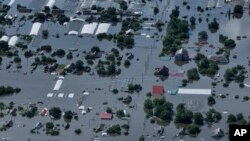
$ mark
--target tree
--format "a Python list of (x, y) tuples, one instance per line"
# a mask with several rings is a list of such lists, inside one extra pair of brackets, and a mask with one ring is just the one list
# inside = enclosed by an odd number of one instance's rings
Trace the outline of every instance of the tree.
[(115, 74), (116, 71), (116, 67), (115, 62), (112, 62), (109, 66), (108, 64), (107, 70), (107, 74), (109, 75), (111, 75)]
[(159, 12), (159, 8), (158, 7), (154, 7), (154, 15), (157, 15)]
[(25, 58), (31, 58), (29, 57), (33, 56), (33, 54), (31, 50), (27, 51), (26, 50), (24, 54)]
[(124, 66), (127, 67), (131, 66), (130, 65), (130, 61), (129, 60), (125, 60), (124, 62)]
[(224, 46), (230, 49), (233, 49), (236, 45), (235, 41), (231, 39), (228, 39), (224, 41)]
[(69, 60), (73, 59), (73, 56), (72, 52), (69, 52), (66, 56), (67, 59)]
[(107, 113), (111, 113), (112, 115), (113, 111), (111, 107), (107, 107), (106, 111)]
[(59, 49), (56, 51), (56, 55), (60, 57), (63, 57), (65, 55), (65, 51), (63, 49)]
[(4, 51), (4, 52), (9, 50), (8, 42), (4, 41), (0, 41), (0, 51)]
[(208, 105), (212, 106), (212, 105), (216, 104), (216, 102), (213, 96), (209, 96), (207, 100)]
[(140, 135), (139, 141), (145, 141), (145, 139), (143, 135), (141, 137)]
[(115, 134), (120, 135), (121, 133), (121, 128), (119, 124), (115, 124), (117, 125), (114, 125), (109, 128), (108, 127), (107, 133), (113, 135), (117, 135)]
[(46, 129), (50, 129), (49, 130), (54, 128), (54, 126), (53, 122), (47, 122), (46, 125)]
[(187, 128), (189, 134), (196, 135), (200, 133), (200, 131), (201, 131), (199, 126), (195, 124), (191, 124), (193, 125), (189, 125)]
[(15, 64), (16, 63), (20, 63), (21, 62), (21, 58), (18, 56), (17, 55), (14, 59)]
[(69, 120), (71, 120), (73, 116), (73, 112), (71, 111), (66, 111), (64, 114), (64, 119)]
[(120, 118), (126, 117), (125, 116), (125, 115), (123, 111), (124, 110), (118, 110), (116, 113), (117, 117)]
[(147, 98), (144, 102), (144, 108), (147, 109), (153, 109), (153, 104), (152, 100), (148, 99)]
[(198, 125), (203, 125), (203, 121), (204, 119), (201, 113), (197, 112), (198, 113), (194, 113), (194, 123)]
[(52, 49), (51, 45), (43, 45), (42, 47), (41, 45), (41, 50), (43, 50), (47, 52), (48, 53), (52, 51)]
[(188, 79), (192, 81), (195, 80), (196, 81), (200, 79), (200, 77), (198, 73), (198, 70), (195, 68), (188, 70), (187, 73)]
[(77, 61), (76, 62), (76, 68), (79, 72), (80, 71), (84, 70), (84, 66), (82, 65), (84, 64), (83, 61), (79, 60)]
[(230, 123), (235, 123), (237, 121), (236, 117), (232, 114), (229, 114), (227, 118), (227, 123), (232, 124)]
[(100, 52), (100, 48), (98, 46), (94, 46), (91, 48), (91, 52)]
[(125, 10), (127, 10), (128, 9), (127, 2), (126, 2), (123, 0), (120, 2), (120, 9)]
[(76, 135), (80, 135), (82, 133), (81, 129), (76, 129), (75, 132)]
[(52, 107), (49, 111), (50, 116), (52, 116), (52, 118), (56, 119), (60, 119), (61, 117), (62, 112), (60, 108), (58, 107)]
[(178, 104), (176, 108), (177, 111), (174, 121), (176, 123), (190, 124), (192, 123), (193, 113), (192, 111), (186, 110), (185, 105), (186, 104), (180, 103), (182, 104)]
[(208, 25), (209, 30), (212, 32), (217, 32), (217, 31), (219, 28), (219, 24), (216, 19), (215, 17), (214, 20), (210, 23)]
[(198, 33), (198, 36), (199, 40), (207, 40), (208, 36), (206, 31), (202, 31)]
[(179, 13), (179, 7), (176, 6), (175, 9), (173, 9), (170, 15), (171, 20), (173, 18), (178, 18), (179, 16), (180, 11)]
[(191, 18), (190, 16), (190, 21), (191, 25), (195, 25), (196, 23), (196, 19), (193, 15)]
[(243, 6), (239, 5), (235, 5), (234, 10), (233, 10), (235, 14), (243, 14)]

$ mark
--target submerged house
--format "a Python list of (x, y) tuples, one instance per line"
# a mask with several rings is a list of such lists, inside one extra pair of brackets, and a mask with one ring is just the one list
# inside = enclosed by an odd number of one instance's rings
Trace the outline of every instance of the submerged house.
[(165, 77), (169, 76), (169, 70), (165, 65), (160, 68), (156, 70), (154, 74), (157, 76), (164, 76), (162, 77), (166, 76)]
[(214, 130), (214, 135), (211, 137), (216, 138), (219, 139), (217, 138), (222, 138), (224, 135), (224, 131), (220, 128), (218, 128)]
[(108, 120), (112, 120), (113, 116), (112, 114), (104, 112), (105, 113), (101, 113), (99, 117), (101, 118), (99, 119)]
[(206, 58), (210, 61), (214, 61), (221, 64), (225, 64), (229, 63), (229, 61), (225, 56), (221, 55), (210, 55)]
[(164, 87), (160, 85), (154, 85), (152, 88), (152, 95), (155, 97), (160, 97), (164, 95)]
[(178, 50), (177, 49), (175, 56), (175, 61), (189, 61), (189, 57), (188, 52), (186, 49), (182, 48)]

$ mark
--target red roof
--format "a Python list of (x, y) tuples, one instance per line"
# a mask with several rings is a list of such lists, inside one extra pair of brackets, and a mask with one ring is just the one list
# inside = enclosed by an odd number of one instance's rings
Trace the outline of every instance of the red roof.
[(112, 114), (108, 113), (101, 113), (99, 117), (102, 119), (112, 119), (113, 118)]
[(155, 96), (162, 96), (164, 93), (164, 87), (159, 85), (156, 85), (152, 87), (152, 95)]

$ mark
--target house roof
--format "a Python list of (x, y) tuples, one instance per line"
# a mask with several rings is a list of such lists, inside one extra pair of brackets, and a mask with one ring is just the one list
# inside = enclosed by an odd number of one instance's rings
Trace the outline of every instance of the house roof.
[(37, 22), (33, 24), (30, 32), (30, 35), (38, 35), (40, 29), (42, 25), (42, 23)]
[(86, 24), (84, 25), (81, 31), (81, 34), (88, 34), (93, 35), (98, 25), (98, 23), (94, 22), (95, 23)]
[(164, 93), (164, 87), (160, 85), (154, 85), (152, 88), (152, 95), (155, 96), (162, 96)]
[(165, 65), (163, 66), (158, 70), (154, 73), (157, 75), (160, 75), (167, 76), (169, 72), (169, 70)]
[(111, 25), (110, 23), (100, 23), (98, 26), (98, 27), (95, 34), (96, 35), (103, 33), (107, 33)]
[(188, 54), (188, 51), (186, 49), (182, 48), (178, 50), (177, 49), (176, 54)]
[(224, 56), (220, 55), (210, 55), (206, 58), (208, 58), (208, 60), (216, 61), (222, 63), (228, 63), (228, 59)]
[(109, 113), (104, 112), (106, 113), (101, 113), (100, 116), (101, 119), (112, 119), (113, 117), (113, 115)]

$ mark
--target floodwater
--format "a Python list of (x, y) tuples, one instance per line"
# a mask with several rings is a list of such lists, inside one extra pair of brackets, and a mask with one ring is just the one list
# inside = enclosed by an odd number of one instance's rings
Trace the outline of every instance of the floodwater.
[[(153, 75), (154, 68), (166, 65), (171, 71), (175, 71), (179, 69), (186, 71), (196, 66), (194, 61), (190, 61), (189, 63), (182, 66), (175, 65), (174, 60), (166, 61), (160, 61), (158, 56), (162, 47), (162, 40), (161, 36), (165, 34), (165, 29), (159, 33), (155, 30), (142, 29), (140, 32), (152, 36), (156, 33), (160, 35), (154, 39), (138, 35), (135, 36), (136, 44), (134, 49), (120, 51), (124, 56), (128, 52), (132, 52), (135, 56), (129, 68), (120, 67), (122, 70), (122, 74), (114, 78), (91, 76), (86, 73), (79, 76), (70, 74), (66, 75), (61, 88), (58, 92), (66, 94), (75, 93), (74, 99), (53, 97), (47, 99), (47, 94), (53, 92), (52, 90), (56, 81), (55, 76), (43, 73), (43, 69), (39, 67), (33, 74), (29, 73), (31, 69), (30, 65), (34, 59), (33, 57), (28, 59), (22, 58), (22, 62), (23, 68), (18, 72), (13, 72), (14, 66), (9, 70), (5, 70), (6, 64), (14, 58), (4, 58), (0, 75), (0, 84), (18, 87), (22, 89), (21, 93), (11, 96), (1, 97), (1, 101), (6, 103), (13, 101), (18, 105), (20, 104), (35, 103), (39, 101), (44, 101), (44, 105), (39, 106), (39, 110), (45, 107), (50, 107), (57, 106), (67, 110), (72, 110), (78, 113), (79, 117), (78, 121), (73, 119), (70, 124), (70, 128), (66, 130), (61, 126), (60, 135), (53, 137), (40, 130), (41, 134), (31, 134), (30, 131), (35, 125), (39, 121), (43, 123), (50, 121), (50, 117), (43, 117), (39, 116), (31, 119), (23, 118), (19, 116), (14, 118), (15, 123), (14, 127), (0, 133), (0, 137), (10, 137), (14, 141), (25, 141), (30, 138), (33, 141), (51, 140), (64, 141), (73, 140), (77, 141), (84, 140), (90, 140), (94, 136), (101, 136), (101, 132), (97, 134), (93, 133), (93, 128), (97, 128), (101, 122), (107, 125), (118, 124), (130, 124), (129, 135), (123, 135), (115, 137), (101, 137), (101, 141), (136, 141), (142, 135), (148, 135), (151, 137), (146, 137), (146, 141), (159, 140), (157, 136), (153, 137), (157, 132), (159, 125), (150, 123), (145, 117), (143, 109), (143, 103), (146, 97), (146, 93), (151, 90), (152, 85), (157, 84), (163, 85), (166, 90), (177, 88), (185, 77), (169, 77), (166, 81), (161, 81)], [(194, 47), (194, 49), (186, 48), (191, 52), (195, 52), (195, 46), (194, 44), (197, 40), (197, 33), (204, 30), (208, 31), (208, 43), (214, 45), (216, 49), (210, 48), (206, 45), (200, 49), (200, 52), (206, 55), (214, 54), (223, 45), (218, 42), (219, 34), (226, 35), (233, 39), (240, 35), (250, 36), (248, 9), (246, 9), (241, 19), (228, 19), (225, 14), (220, 14), (220, 12), (226, 13), (229, 8), (233, 10), (233, 4), (224, 4), (222, 8), (217, 8), (201, 13), (196, 10), (196, 6), (206, 7), (208, 1), (193, 0), (189, 0), (190, 10), (182, 6), (182, 0), (165, 0), (161, 1), (152, 1), (147, 3), (143, 10), (143, 17), (153, 17), (156, 19), (146, 22), (154, 22), (160, 19), (163, 21), (168, 21), (168, 15), (174, 7), (176, 5), (180, 6), (180, 17), (188, 15), (202, 18), (202, 23), (196, 25), (195, 29), (190, 31), (190, 38), (188, 44), (184, 44), (183, 47)], [(211, 85), (212, 79), (202, 75), (200, 81), (188, 84), (187, 88), (209, 88), (215, 90), (216, 95), (230, 93), (226, 99), (216, 98), (216, 104), (212, 107), (207, 107), (207, 96), (187, 95), (178, 95), (174, 96), (165, 94), (166, 99), (176, 105), (180, 103), (189, 103), (194, 111), (198, 111), (204, 113), (213, 108), (220, 112), (228, 111), (228, 114), (222, 114), (222, 120), (211, 127), (204, 125), (201, 132), (196, 139), (188, 136), (184, 136), (183, 140), (190, 141), (203, 139), (210, 140), (213, 134), (213, 130), (219, 127), (226, 131), (228, 130), (226, 122), (227, 115), (231, 113), (235, 114), (242, 112), (247, 121), (249, 114), (249, 102), (242, 102), (243, 96), (249, 95), (249, 88), (239, 88), (238, 84), (232, 82), (228, 88), (224, 88), (221, 83), (213, 89)], [(62, 48), (66, 50), (70, 48), (77, 48), (80, 50), (74, 53), (74, 60), (67, 60), (65, 57), (57, 60), (60, 63), (68, 64), (84, 57), (83, 51), (89, 51), (93, 45), (99, 46), (104, 51), (109, 52), (116, 44), (103, 39), (102, 43), (95, 38), (64, 35), (68, 30), (68, 26), (60, 26), (56, 23), (50, 22), (46, 22), (49, 32), (50, 37), (46, 40), (42, 40), (40, 45), (50, 44), (55, 49)], [(249, 38), (236, 41), (237, 46), (231, 52), (230, 63), (226, 65), (220, 65), (221, 80), (224, 73), (225, 69), (233, 67), (239, 64), (245, 66), (249, 72), (248, 59), (250, 51), (249, 46)], [(119, 89), (127, 84), (128, 78), (134, 82), (142, 84), (143, 90), (138, 94), (131, 94), (133, 100), (130, 105), (136, 107), (132, 109), (125, 105), (116, 98), (128, 96), (127, 93), (120, 92), (116, 95), (112, 94), (110, 87)], [(131, 116), (130, 120), (121, 120), (116, 117), (110, 121), (103, 121), (95, 114), (106, 111), (106, 107), (112, 107), (114, 111), (121, 109), (125, 109)], [(86, 115), (81, 115), (76, 105), (77, 101), (82, 99), (82, 91), (90, 91), (90, 95), (83, 98), (83, 104), (87, 107), (93, 107), (92, 111)], [(7, 35), (22, 34), (29, 34), (32, 22), (28, 20), (20, 30), (16, 32), (16, 27), (10, 27), (6, 28)], [(179, 140), (174, 137), (178, 130), (172, 122), (165, 127), (164, 140)], [(216, 17), (220, 24), (220, 29), (215, 33), (209, 33), (206, 19), (209, 12), (209, 21)], [(16, 0), (10, 13), (16, 15), (15, 4), (20, 3), (28, 7), (30, 0)], [(153, 6), (158, 6), (161, 11), (165, 11), (157, 16), (153, 16)], [(120, 31), (121, 25), (119, 24), (115, 27), (111, 27), (114, 33)], [(82, 135), (75, 135), (74, 130), (78, 128), (82, 129)], [(2, 122), (8, 121), (11, 117), (8, 115), (1, 119)], [(60, 0), (55, 2), (60, 6), (64, 3)], [(65, 124), (63, 119), (54, 123)], [(234, 99), (235, 94), (240, 96), (239, 100)], [(228, 141), (227, 135), (220, 141)], [(70, 16), (77, 16), (73, 13), (66, 13)], [(58, 33), (60, 38), (52, 37)], [(24, 128), (17, 125), (26, 124)], [(237, 55), (237, 59), (232, 58), (233, 55)], [(103, 106), (103, 102), (109, 103)], [(84, 19), (86, 16), (79, 16)], [(96, 63), (96, 61), (92, 68), (93, 70)], [(247, 77), (246, 82), (250, 82)], [(24, 75), (25, 71), (29, 74)], [(104, 90), (95, 90), (99, 88)], [(79, 53), (79, 57), (75, 56)], [(139, 61), (135, 61), (138, 57)]]

